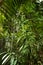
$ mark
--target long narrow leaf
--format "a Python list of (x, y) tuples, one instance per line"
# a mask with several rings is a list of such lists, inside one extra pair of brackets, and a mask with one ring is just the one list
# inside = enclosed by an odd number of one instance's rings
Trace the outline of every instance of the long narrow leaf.
[(11, 55), (9, 55), (3, 60), (2, 65), (4, 64), (9, 60)]
[(17, 63), (17, 60), (15, 60), (14, 63), (14, 65), (18, 64)]
[(7, 55), (6, 53), (2, 58), (2, 61)]

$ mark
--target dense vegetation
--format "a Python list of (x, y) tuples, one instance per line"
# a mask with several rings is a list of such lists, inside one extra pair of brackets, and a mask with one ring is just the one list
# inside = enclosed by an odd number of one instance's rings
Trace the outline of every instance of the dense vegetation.
[(43, 2), (41, 2), (34, 0), (0, 0), (0, 65), (43, 65)]

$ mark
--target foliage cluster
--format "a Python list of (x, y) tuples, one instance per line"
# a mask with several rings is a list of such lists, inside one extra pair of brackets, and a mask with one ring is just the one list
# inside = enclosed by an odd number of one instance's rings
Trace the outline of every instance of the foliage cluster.
[[(5, 0), (2, 2), (0, 2), (1, 3), (0, 8), (0, 57), (1, 61), (0, 59), (0, 65), (43, 65), (43, 2), (39, 3), (35, 2), (37, 1), (31, 0)], [(10, 3), (10, 7), (9, 5)]]

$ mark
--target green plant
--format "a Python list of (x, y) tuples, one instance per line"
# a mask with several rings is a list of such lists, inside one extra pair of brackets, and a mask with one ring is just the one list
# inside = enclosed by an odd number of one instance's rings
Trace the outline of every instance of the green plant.
[[(4, 0), (0, 8), (0, 26), (1, 24), (0, 29), (0, 41), (2, 45), (1, 47), (2, 47), (0, 51), (0, 58), (2, 61), (2, 63), (0, 65), (7, 65), (5, 64), (10, 65), (43, 65), (43, 17), (42, 13), (43, 15), (42, 7), (43, 7), (42, 3), (36, 3), (36, 1), (32, 0), (33, 1), (29, 0), (24, 1), (26, 0)], [(38, 5), (38, 9), (37, 11), (37, 7)], [(9, 5), (10, 3), (10, 7)], [(3, 43), (2, 41), (3, 39)]]

